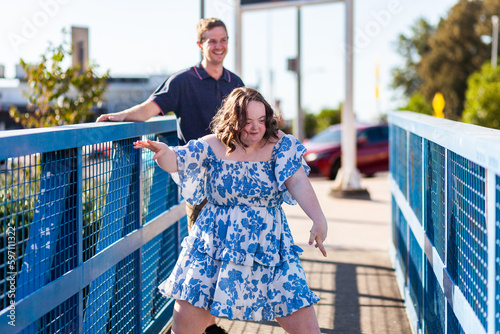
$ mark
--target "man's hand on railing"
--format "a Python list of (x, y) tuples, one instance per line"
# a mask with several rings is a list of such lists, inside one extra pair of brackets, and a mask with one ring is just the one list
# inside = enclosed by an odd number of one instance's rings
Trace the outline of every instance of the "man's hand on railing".
[(159, 106), (155, 103), (149, 100), (140, 104), (120, 112), (105, 114), (102, 115), (97, 118), (96, 122), (103, 122), (110, 121), (114, 122), (133, 121), (145, 121), (151, 118), (160, 114), (161, 110)]
[(111, 113), (109, 114), (104, 114), (98, 117), (96, 121), (97, 122), (107, 122), (105, 121), (120, 122), (125, 121), (126, 115), (122, 113)]

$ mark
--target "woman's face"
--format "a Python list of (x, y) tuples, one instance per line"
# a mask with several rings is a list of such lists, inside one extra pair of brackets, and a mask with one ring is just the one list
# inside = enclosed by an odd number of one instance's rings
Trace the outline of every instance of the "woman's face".
[(247, 145), (247, 146), (251, 146), (261, 141), (266, 131), (266, 112), (264, 104), (262, 102), (254, 101), (250, 101), (247, 107), (247, 117), (246, 122), (240, 137), (241, 141)]

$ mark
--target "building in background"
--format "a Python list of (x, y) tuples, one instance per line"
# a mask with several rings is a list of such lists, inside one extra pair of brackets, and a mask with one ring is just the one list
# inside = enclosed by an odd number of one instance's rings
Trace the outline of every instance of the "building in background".
[[(163, 75), (143, 76), (130, 76), (110, 77), (107, 81), (107, 86), (102, 105), (95, 109), (96, 117), (103, 113), (109, 113), (118, 112), (143, 102), (151, 95), (154, 91), (169, 75)], [(15, 78), (5, 78), (5, 66), (0, 64), (0, 130), (20, 129), (22, 127), (9, 117), (9, 110), (11, 106), (16, 106), (20, 112), (26, 112), (28, 102), (22, 93), (28, 91), (28, 87), (25, 78), (26, 74), (20, 64), (16, 66)], [(71, 33), (73, 50), (72, 59), (72, 65), (81, 65), (83, 69), (88, 66), (89, 54), (89, 37), (88, 28), (76, 27), (72, 27)]]
[[(107, 81), (107, 86), (102, 105), (95, 110), (96, 117), (103, 113), (109, 113), (121, 111), (143, 102), (151, 95), (154, 91), (168, 76), (168, 74), (145, 77), (134, 76), (110, 77)], [(16, 72), (16, 78), (12, 79), (7, 79), (0, 76), (0, 130), (7, 130), (18, 129), (21, 127), (11, 119), (9, 115), (10, 106), (15, 106), (21, 111), (26, 111), (28, 100), (23, 96), (23, 92), (29, 90), (22, 72)], [(18, 67), (21, 71), (23, 69)]]

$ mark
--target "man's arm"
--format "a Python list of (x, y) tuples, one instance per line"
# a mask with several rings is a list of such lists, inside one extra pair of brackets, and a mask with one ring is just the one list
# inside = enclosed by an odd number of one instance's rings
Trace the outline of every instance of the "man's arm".
[(120, 112), (100, 115), (96, 122), (114, 121), (116, 122), (127, 121), (145, 121), (161, 113), (161, 111), (157, 104), (151, 101), (152, 100), (148, 100), (135, 106)]

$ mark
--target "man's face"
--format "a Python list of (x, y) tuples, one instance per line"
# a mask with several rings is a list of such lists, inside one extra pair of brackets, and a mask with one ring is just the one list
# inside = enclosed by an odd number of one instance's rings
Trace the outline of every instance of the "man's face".
[(216, 65), (222, 65), (224, 59), (227, 53), (228, 38), (226, 30), (222, 27), (216, 27), (210, 30), (209, 30), (204, 33), (204, 38), (203, 42), (197, 42), (202, 52), (203, 58), (209, 63)]

